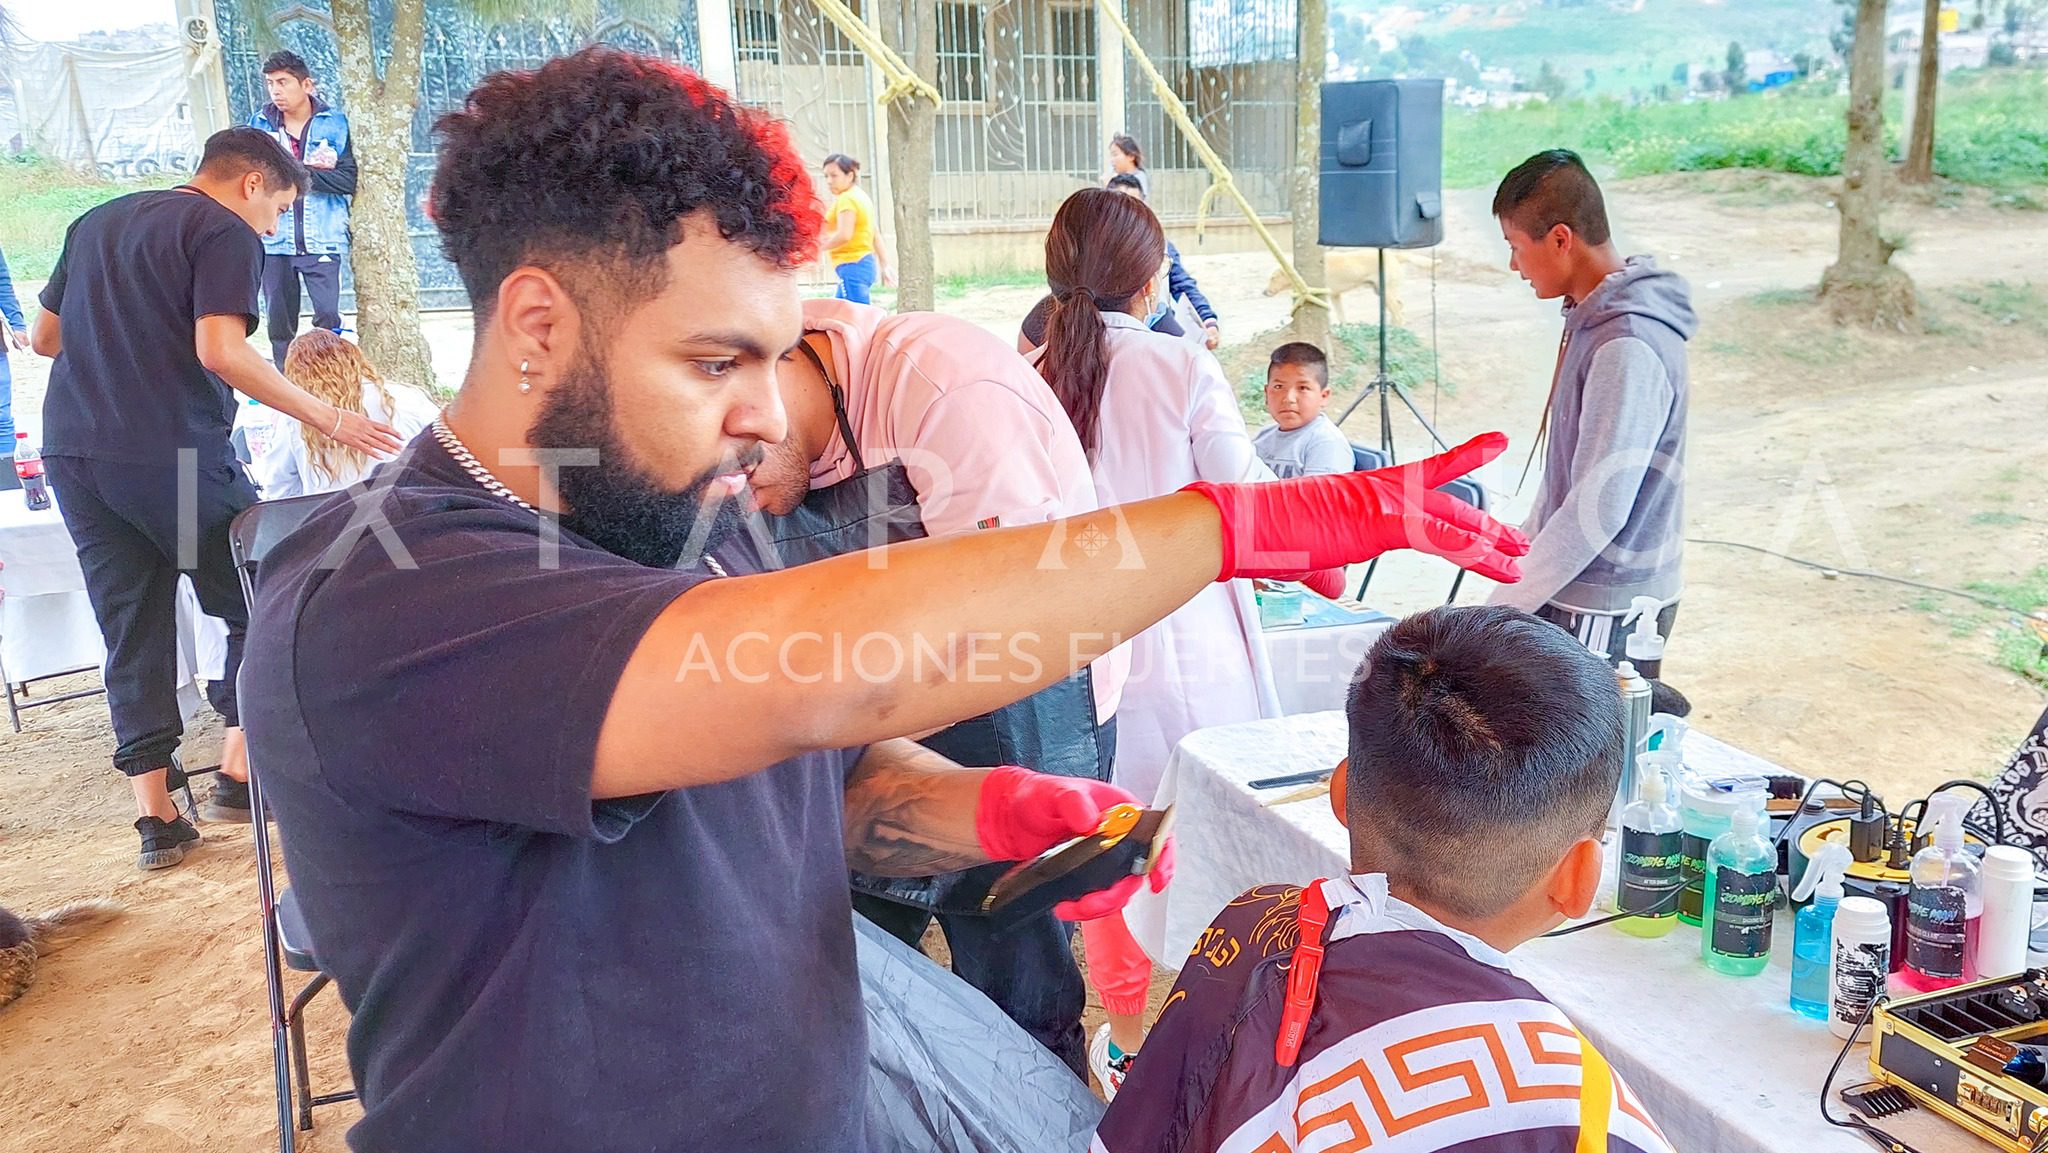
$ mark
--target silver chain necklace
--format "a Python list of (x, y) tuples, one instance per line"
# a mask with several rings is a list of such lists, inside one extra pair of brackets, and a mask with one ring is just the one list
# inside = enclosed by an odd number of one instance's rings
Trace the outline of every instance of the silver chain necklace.
[(432, 426), (435, 438), (456, 463), (485, 490), (526, 510), (539, 513), (535, 506), (516, 495), (484, 467), (448, 426), (444, 414), (436, 418)]

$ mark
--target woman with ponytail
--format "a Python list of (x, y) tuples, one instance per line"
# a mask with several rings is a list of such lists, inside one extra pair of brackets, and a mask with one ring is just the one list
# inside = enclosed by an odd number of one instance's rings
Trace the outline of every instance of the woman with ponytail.
[[(1104, 188), (1073, 193), (1057, 212), (1046, 242), (1046, 271), (1053, 302), (1036, 365), (1071, 418), (1088, 457), (1103, 506), (1168, 495), (1198, 481), (1229, 483), (1274, 479), (1256, 454), (1233, 390), (1214, 356), (1189, 340), (1148, 332), (1145, 320), (1164, 293), (1165, 238), (1156, 218), (1143, 200)], [(1149, 803), (1175, 744), (1195, 729), (1280, 715), (1248, 580), (1215, 583), (1131, 642), (1131, 670), (1118, 712), (1114, 782)], [(1118, 916), (1082, 923), (1089, 974), (1111, 1020), (1091, 1044), (1090, 1063), (1106, 1094), (1113, 1094), (1139, 1045), (1152, 965)]]
[[(393, 427), (401, 440), (408, 441), (433, 421), (439, 408), (421, 389), (386, 382), (354, 343), (327, 329), (313, 328), (292, 341), (286, 354), (282, 373), (295, 384), (342, 411), (359, 413)], [(265, 500), (344, 489), (366, 478), (379, 461), (336, 441), (290, 417), (278, 413), (272, 436), (272, 448), (253, 461), (252, 474)]]

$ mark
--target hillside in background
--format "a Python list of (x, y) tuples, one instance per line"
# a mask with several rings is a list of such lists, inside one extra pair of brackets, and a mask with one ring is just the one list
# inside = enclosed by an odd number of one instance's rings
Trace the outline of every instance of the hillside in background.
[(1334, 0), (1331, 18), (1340, 66), (1386, 53), (1390, 38), (1401, 58), (1388, 63), (1415, 65), (1422, 75), (1434, 64), (1450, 75), (1461, 58), (1477, 69), (1507, 68), (1527, 81), (1548, 66), (1575, 94), (1619, 98), (1651, 93), (1659, 83), (1671, 83), (1677, 70), (1724, 69), (1730, 41), (1741, 44), (1747, 54), (1769, 50), (1788, 60), (1802, 53), (1828, 58), (1830, 33), (1841, 25), (1842, 7), (1834, 0), (1519, 0), (1497, 3), (1403, 3), (1396, 0)]

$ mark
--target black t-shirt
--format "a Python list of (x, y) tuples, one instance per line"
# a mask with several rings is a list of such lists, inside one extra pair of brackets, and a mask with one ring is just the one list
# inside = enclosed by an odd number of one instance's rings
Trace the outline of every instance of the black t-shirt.
[(229, 464), (234, 400), (230, 388), (202, 366), (196, 350), (195, 321), (210, 315), (241, 315), (250, 334), (255, 330), (263, 248), (256, 231), (223, 205), (202, 193), (154, 189), (123, 196), (93, 209), (71, 223), (61, 256), (40, 296), (42, 306), (60, 317), (63, 349), (52, 366), (44, 411), (42, 452), (127, 464), (176, 465), (180, 448), (197, 449), (201, 466)]
[[(346, 536), (355, 501), (341, 494), (265, 559), (241, 677), (244, 723), (316, 955), (353, 1014), (347, 1050), (366, 1115), (348, 1136), (356, 1151), (862, 1150), (866, 1046), (841, 827), (844, 775), (858, 751), (810, 754), (728, 782), (594, 804), (588, 791), (599, 729), (628, 656), (655, 617), (712, 572), (643, 568), (562, 531), (557, 564), (543, 564), (536, 515), (489, 494), (463, 474), (428, 432), (408, 446), (382, 507), (404, 559), (373, 531)], [(745, 542), (715, 553), (732, 573), (762, 568)]]

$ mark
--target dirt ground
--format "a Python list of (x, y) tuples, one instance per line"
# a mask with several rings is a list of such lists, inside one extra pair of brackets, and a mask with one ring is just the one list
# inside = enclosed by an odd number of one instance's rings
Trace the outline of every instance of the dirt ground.
[[(1652, 253), (1690, 277), (1704, 324), (1694, 343), (1688, 506), (1692, 537), (1748, 544), (1955, 589), (1978, 579), (2010, 583), (2048, 558), (2048, 470), (2040, 459), (2048, 417), (2048, 317), (2004, 314), (1965, 301), (1989, 282), (2023, 283), (2048, 269), (2048, 214), (1993, 210), (1976, 194), (1940, 194), (1893, 216), (1912, 242), (1899, 261), (1918, 281), (1936, 329), (1925, 337), (1837, 333), (1798, 297), (1832, 257), (1836, 224), (1826, 183), (1740, 172), (1622, 182), (1608, 191), (1624, 248)], [(107, 766), (112, 744), (102, 698), (32, 712), (21, 735), (0, 730), (0, 904), (26, 912), (89, 896), (124, 902), (126, 916), (45, 961), (34, 989), (0, 1015), (0, 1149), (60, 1153), (113, 1149), (259, 1150), (272, 1139), (269, 1042), (248, 829), (207, 825), (205, 846), (177, 870), (137, 874), (126, 788)], [(1939, 593), (1815, 571), (1734, 547), (1695, 543), (1688, 552), (1687, 597), (1666, 662), (1666, 676), (1692, 697), (1696, 723), (1720, 737), (1806, 773), (1855, 773), (1903, 797), (1951, 776), (1988, 776), (2042, 708), (2043, 691), (1993, 663), (1990, 632), (2008, 617)], [(1515, 480), (1545, 397), (1559, 318), (1509, 274), (1479, 191), (1451, 195), (1449, 241), (1435, 252), (1434, 310), (1446, 391), (1416, 397), (1451, 440), (1499, 427), (1518, 442), (1486, 478), (1500, 510), (1520, 515)], [(1270, 269), (1261, 256), (1209, 255), (1187, 244), (1187, 262), (1223, 315), (1227, 340), (1247, 341), (1284, 323), (1286, 300), (1259, 295)], [(1411, 558), (1386, 565), (1370, 599), (1390, 610), (1419, 609), (1442, 597), (1449, 571)], [(344, 1086), (343, 1013), (330, 993), (310, 1013), (315, 1085)], [(1006, 287), (942, 304), (1009, 337), (1036, 293)], [(1405, 291), (1410, 325), (1430, 339), (1431, 254), (1410, 254)], [(459, 379), (467, 322), (436, 317), (431, 329), (444, 379)], [(353, 1105), (325, 1107), (301, 1148), (339, 1151)], [(41, 380), (20, 380), (16, 416), (33, 431)], [(1355, 440), (1374, 440), (1378, 410), (1366, 407), (1347, 426)], [(1399, 413), (1394, 424), (1405, 453), (1421, 448), (1420, 430)], [(190, 761), (208, 763), (218, 732), (201, 728)], [(1369, 292), (1348, 298), (1354, 317), (1371, 313)], [(1462, 600), (1481, 599), (1484, 583), (1468, 581)], [(1229, 358), (1257, 361), (1264, 343)]]

